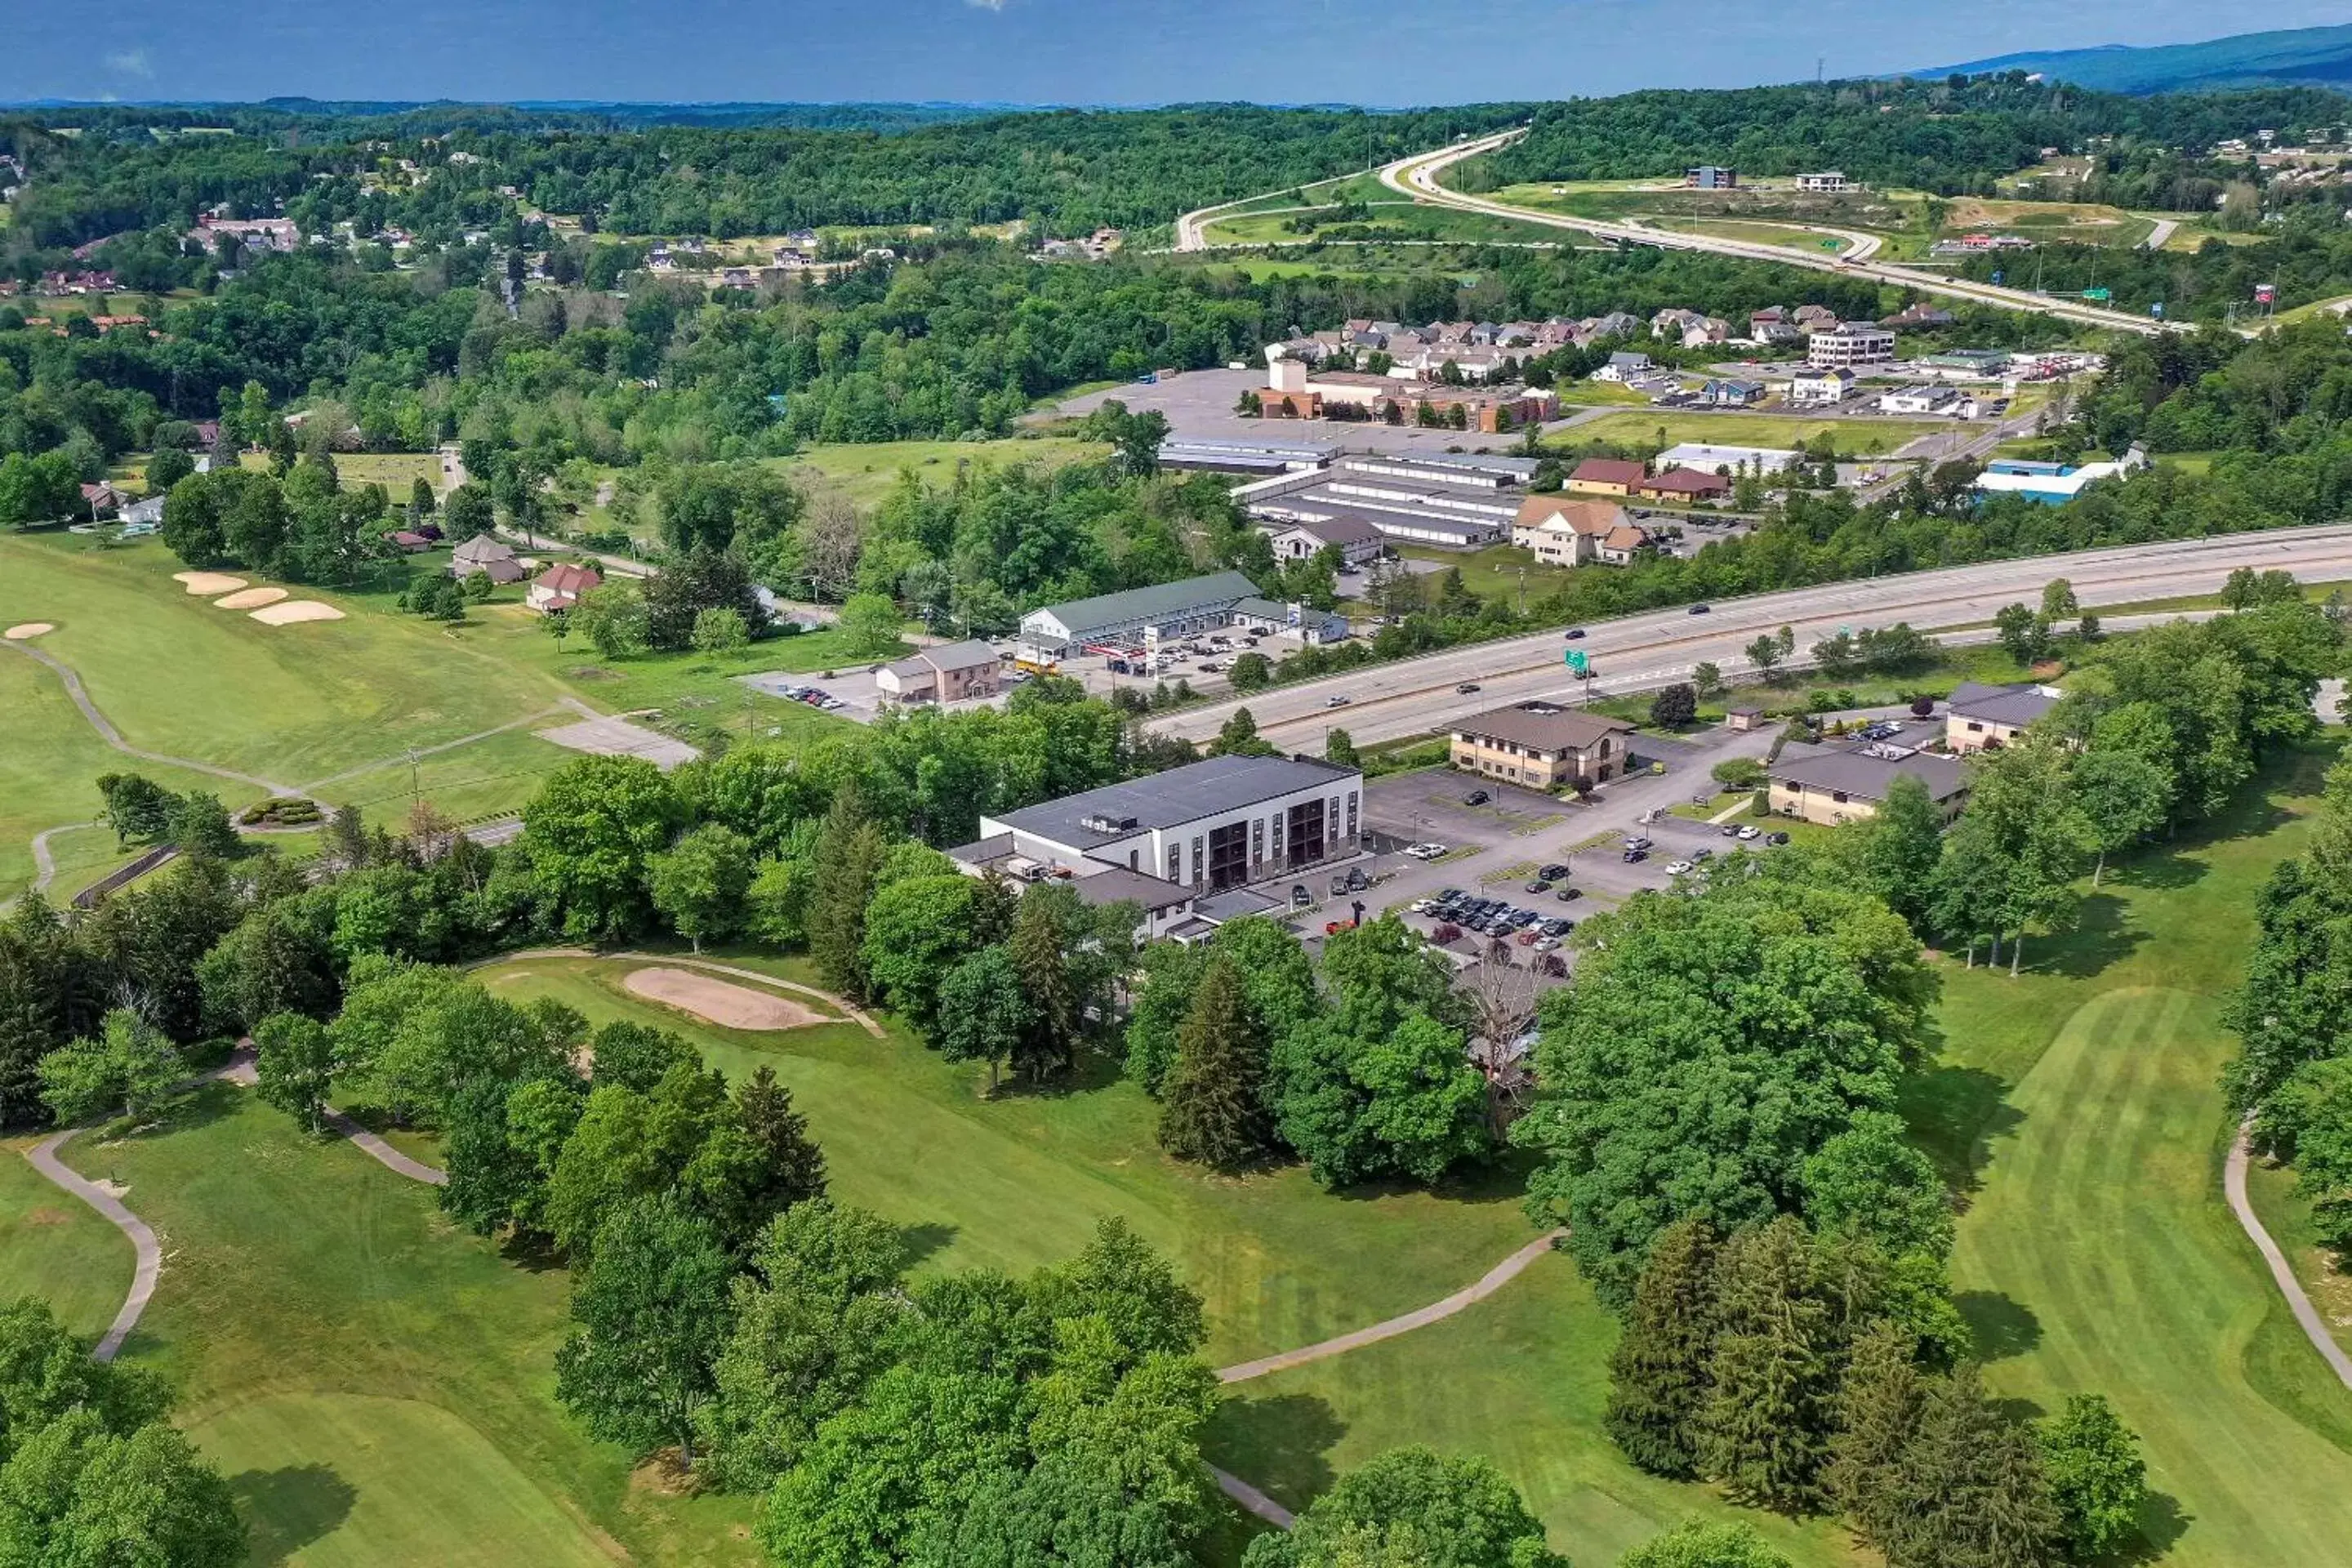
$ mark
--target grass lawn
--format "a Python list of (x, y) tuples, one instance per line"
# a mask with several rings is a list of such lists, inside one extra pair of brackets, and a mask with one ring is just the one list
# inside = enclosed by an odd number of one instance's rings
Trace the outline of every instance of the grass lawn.
[(919, 440), (813, 447), (795, 457), (778, 460), (788, 474), (805, 474), (826, 482), (862, 506), (875, 506), (897, 486), (902, 472), (912, 470), (927, 484), (940, 489), (951, 485), (960, 466), (968, 463), (1003, 466), (1024, 461), (1051, 469), (1076, 460), (1102, 456), (1108, 448), (1100, 443), (1064, 437), (1025, 437), (996, 441)]
[(1529, 598), (1540, 599), (1569, 579), (1571, 569), (1539, 563), (1531, 550), (1506, 544), (1496, 544), (1467, 552), (1407, 545), (1397, 546), (1397, 552), (1403, 558), (1439, 563), (1442, 566), (1459, 569), (1467, 586), (1481, 597), (1517, 605), (1523, 579)]
[(28, 1292), (47, 1300), (71, 1331), (93, 1338), (110, 1323), (131, 1281), (134, 1258), (131, 1242), (96, 1213), (39, 1175), (23, 1154), (37, 1140), (27, 1136), (0, 1140), (0, 1301)]
[(1915, 438), (1950, 428), (1944, 423), (1895, 419), (1835, 419), (1731, 413), (1661, 412), (1612, 415), (1575, 427), (1570, 437), (1579, 441), (1604, 441), (1635, 448), (1657, 441), (1662, 431), (1667, 444), (1708, 443), (1787, 448), (1809, 444), (1825, 432), (1832, 435), (1841, 452), (1868, 456), (1890, 454)]
[(164, 1131), (118, 1143), (68, 1146), (77, 1169), (121, 1181), (163, 1240), (167, 1261), (156, 1296), (125, 1354), (163, 1371), (179, 1391), (178, 1420), (228, 1478), (255, 1531), (255, 1562), (349, 1565), (543, 1563), (587, 1568), (619, 1558), (667, 1564), (751, 1564), (758, 1555), (744, 1536), (750, 1500), (713, 1497), (684, 1501), (632, 1484), (620, 1451), (589, 1441), (551, 1402), (552, 1352), (563, 1331), (568, 1279), (562, 1271), (523, 1267), (441, 1217), (429, 1191), (396, 1176), (338, 1141), (315, 1142), (242, 1089), (209, 1085)]
[[(106, 746), (74, 706), (53, 670), (18, 653), (0, 651), (0, 714), (5, 714), (5, 742), (0, 744), (0, 900), (20, 892), (36, 875), (29, 842), (37, 832), (65, 825), (95, 821), (103, 805), (94, 782), (99, 774), (137, 768), (170, 789), (209, 789), (233, 806), (257, 799), (259, 792), (184, 770), (139, 763)], [(87, 866), (99, 846), (110, 854), (114, 837), (104, 830), (53, 839), (63, 886), (67, 868)], [(9, 566), (0, 563), (0, 607), (10, 602)], [(60, 617), (59, 631), (37, 640), (47, 649), (68, 629)], [(0, 608), (0, 624), (24, 619)]]
[(2324, 755), (2315, 751), (2270, 771), (2263, 792), (2213, 833), (2190, 837), (2116, 870), (2089, 901), (2077, 933), (2028, 942), (2025, 977), (1942, 963), (1941, 1060), (1916, 1084), (1907, 1107), (1924, 1139), (1969, 1192), (1953, 1274), (2000, 1394), (2047, 1411), (2073, 1392), (2104, 1391), (2144, 1441), (2155, 1500), (2141, 1523), (2163, 1562), (2186, 1565), (2327, 1561), (2339, 1548), (2343, 1498), (2352, 1483), (2352, 1400), (2312, 1353), (2222, 1201), (2220, 1166), (2231, 1128), (2215, 1080), (2234, 1043), (2217, 1023), (2220, 998), (2242, 976), (2256, 889), (2273, 863), (2298, 848)]

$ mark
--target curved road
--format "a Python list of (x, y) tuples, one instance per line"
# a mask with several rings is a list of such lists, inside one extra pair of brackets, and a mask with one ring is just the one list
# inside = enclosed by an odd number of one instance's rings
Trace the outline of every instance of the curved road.
[(1517, 128), (1393, 162), (1378, 172), (1380, 181), (1390, 188), (1435, 205), (1589, 234), (1626, 243), (1700, 251), (1874, 279), (1934, 294), (2045, 314), (2070, 321), (2146, 334), (2167, 331), (2165, 324), (2126, 312), (2003, 287), (1949, 278), (1916, 268), (1860, 258), (1811, 256), (1801, 250), (1717, 237), (1568, 216), (1455, 192), (1438, 183), (1441, 173), (1469, 158), (1498, 149), (1525, 133)]
[[(1619, 691), (1687, 678), (1697, 661), (1715, 662), (1728, 679), (1750, 672), (1745, 648), (1758, 635), (1790, 626), (1801, 651), (1841, 628), (1907, 622), (1923, 632), (1990, 624), (2000, 606), (2036, 600), (2049, 579), (2065, 576), (2087, 608), (2212, 594), (2237, 567), (2289, 570), (2308, 583), (2352, 579), (2352, 523), (2095, 550), (1912, 573), (1719, 601), (1703, 617), (1676, 607), (1595, 623), (1572, 645), (1556, 629), (1466, 646), (1185, 709), (1153, 722), (1158, 732), (1202, 742), (1212, 738), (1237, 708), (1248, 707), (1264, 738), (1286, 750), (1318, 749), (1326, 729), (1340, 725), (1360, 743), (1436, 731), (1454, 720), (1529, 697), (1572, 700), (1581, 695), (1563, 667), (1563, 650), (1573, 646), (1592, 660), (1595, 690)], [(1475, 694), (1456, 691), (1464, 682), (1480, 687)]]

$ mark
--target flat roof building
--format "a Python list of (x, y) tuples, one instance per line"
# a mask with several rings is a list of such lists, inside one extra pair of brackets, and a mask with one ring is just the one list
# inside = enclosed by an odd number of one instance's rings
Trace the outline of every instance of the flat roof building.
[(1736, 476), (1743, 471), (1761, 475), (1780, 472), (1802, 461), (1802, 455), (1795, 450), (1701, 443), (1684, 443), (1666, 449), (1656, 459), (1662, 470), (1685, 467), (1712, 474), (1720, 468), (1727, 468)]
[(1817, 368), (1834, 368), (1879, 363), (1893, 360), (1897, 337), (1894, 331), (1873, 323), (1846, 321), (1810, 333), (1808, 340), (1808, 363)]
[(980, 820), (981, 839), (949, 852), (972, 876), (995, 869), (1025, 882), (1067, 881), (1093, 903), (1132, 899), (1147, 906), (1149, 935), (1163, 935), (1192, 915), (1193, 900), (1261, 879), (1286, 877), (1359, 853), (1361, 827), (1362, 774), (1354, 769), (1308, 758), (1222, 756)]

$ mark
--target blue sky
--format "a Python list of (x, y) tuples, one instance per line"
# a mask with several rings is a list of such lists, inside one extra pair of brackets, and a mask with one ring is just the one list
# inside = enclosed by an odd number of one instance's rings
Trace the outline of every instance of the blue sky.
[(1648, 86), (1729, 86), (1810, 78), (1822, 57), (1832, 76), (1888, 72), (2025, 49), (2192, 40), (2240, 26), (2290, 27), (2343, 21), (2343, 0), (2275, 0), (2256, 17), (2196, 0), (412, 0), (355, 6), (312, 0), (242, 0), (227, 9), (152, 0), (118, 0), (101, 9), (22, 0), (0, 31), (0, 99), (248, 100), (278, 95), (376, 99), (709, 100), (928, 100), (1091, 103), (1227, 100), (1408, 104), (1594, 95)]

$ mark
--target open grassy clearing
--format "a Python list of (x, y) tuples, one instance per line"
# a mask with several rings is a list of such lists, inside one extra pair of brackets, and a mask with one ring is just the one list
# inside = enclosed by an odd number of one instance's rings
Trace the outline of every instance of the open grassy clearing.
[(0, 1301), (28, 1292), (47, 1300), (72, 1331), (94, 1338), (110, 1323), (131, 1283), (134, 1259), (131, 1242), (100, 1215), (43, 1178), (23, 1155), (36, 1140), (28, 1136), (0, 1140)]
[(2112, 872), (2075, 934), (2028, 942), (2025, 977), (1941, 964), (1943, 1058), (1908, 1096), (1914, 1125), (1969, 1194), (1953, 1272), (1998, 1392), (2046, 1411), (2072, 1392), (2104, 1391), (2144, 1439), (2157, 1501), (2141, 1522), (2162, 1562), (2187, 1564), (2325, 1561), (2336, 1551), (2345, 1488), (2352, 1485), (2352, 1400), (2311, 1352), (2221, 1198), (2221, 1161), (2231, 1129), (2215, 1079), (2233, 1043), (2217, 1023), (2218, 1001), (2242, 973), (2256, 887), (2277, 859), (2296, 850), (2324, 756), (2315, 751), (2272, 771), (2263, 792), (2213, 833), (2186, 838)]
[(1049, 469), (1074, 461), (1103, 456), (1108, 449), (1104, 444), (1066, 437), (1026, 436), (1007, 440), (983, 442), (925, 440), (812, 447), (793, 458), (777, 460), (787, 475), (810, 477), (840, 490), (862, 506), (876, 505), (896, 487), (902, 472), (912, 471), (928, 485), (943, 488), (952, 483), (960, 468), (967, 464), (1001, 467), (1025, 462)]
[[(138, 770), (173, 790), (208, 789), (234, 807), (257, 797), (259, 792), (196, 773), (140, 762), (107, 747), (75, 707), (54, 671), (18, 652), (0, 650), (0, 714), (5, 716), (5, 742), (0, 741), (0, 900), (11, 898), (29, 885), (36, 872), (29, 842), (37, 833), (63, 825), (96, 821), (103, 804), (93, 781), (103, 773)], [(68, 863), (78, 870), (101, 853), (111, 854), (112, 834), (102, 830), (71, 836), (73, 857), (66, 856), (68, 835), (52, 841), (58, 857), (61, 887)], [(61, 615), (56, 631), (35, 641), (66, 658), (55, 646), (71, 628)], [(8, 566), (0, 564), (0, 607), (9, 603)], [(0, 608), (0, 621), (11, 623), (20, 618)]]
[(1648, 220), (1649, 226), (1830, 255), (1843, 254), (1853, 247), (1843, 235), (1832, 234), (1793, 224), (1784, 225), (1758, 221), (1706, 218), (1696, 219), (1661, 215)]
[(256, 1532), (256, 1562), (349, 1564), (360, 1568), (425, 1563), (598, 1564), (622, 1558), (665, 1564), (749, 1564), (748, 1499), (677, 1500), (632, 1485), (619, 1451), (589, 1442), (553, 1405), (551, 1356), (564, 1327), (564, 1273), (521, 1266), (441, 1217), (429, 1191), (388, 1172), (339, 1141), (315, 1142), (245, 1090), (216, 1083), (202, 1090), (167, 1129), (121, 1142), (68, 1145), (68, 1157), (84, 1173), (113, 1175), (162, 1237), (167, 1260), (157, 1294), (125, 1354), (163, 1370), (180, 1390), (179, 1421), (228, 1477)]
[(1668, 445), (1694, 442), (1784, 448), (1808, 445), (1824, 433), (1832, 435), (1841, 451), (1870, 455), (1889, 454), (1919, 437), (1948, 430), (1948, 424), (1893, 418), (1840, 419), (1733, 413), (1668, 412), (1617, 414), (1574, 427), (1568, 438), (1578, 441), (1607, 441), (1634, 447), (1656, 442), (1662, 436)]
[[(1384, 238), (1457, 241), (1463, 243), (1500, 241), (1570, 244), (1575, 237), (1551, 226), (1422, 203), (1388, 193), (1364, 199), (1368, 211), (1364, 216), (1343, 216), (1336, 206), (1315, 212), (1270, 212), (1216, 219), (1204, 226), (1204, 236), (1212, 244), (1278, 245), (1310, 243), (1319, 237), (1339, 239)], [(1294, 220), (1308, 226), (1305, 233), (1289, 226)]]
[[(652, 710), (740, 737), (788, 736), (843, 721), (751, 690), (736, 676), (770, 670), (812, 671), (849, 664), (838, 633), (826, 630), (760, 643), (735, 655), (658, 654), (606, 663), (580, 637), (559, 645), (510, 586), (453, 626), (397, 612), (390, 592), (349, 595), (294, 590), (346, 609), (345, 620), (273, 628), (187, 594), (171, 575), (179, 564), (159, 543), (98, 551), (78, 537), (0, 539), (0, 625), (37, 618), (57, 623), (39, 646), (78, 670), (93, 700), (134, 745), (303, 786), (324, 780), (320, 798), (404, 811), (414, 783), (445, 812), (460, 819), (513, 810), (529, 798), (541, 776), (576, 755), (536, 738), (531, 731), (571, 721), (560, 705), (566, 697), (604, 711)], [(34, 743), (0, 752), (0, 898), (32, 877), (28, 841), (37, 830), (97, 816), (96, 774), (133, 766), (173, 789), (209, 788), (232, 804), (258, 793), (203, 775), (127, 758), (105, 746), (68, 702), (54, 675), (22, 656), (0, 652), (0, 703)], [(87, 865), (99, 852), (79, 839), (74, 848)], [(412, 781), (406, 752), (424, 753)]]
[(1950, 199), (1942, 229), (1949, 235), (1998, 229), (2020, 232), (2030, 237), (2071, 243), (2129, 247), (2141, 245), (2154, 229), (2156, 220), (2105, 204), (2032, 201), (1963, 196)]

